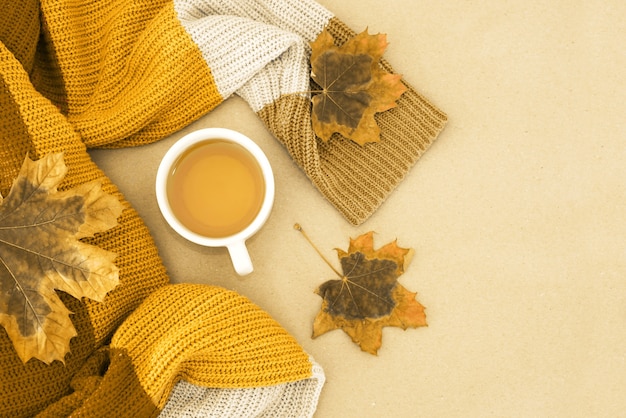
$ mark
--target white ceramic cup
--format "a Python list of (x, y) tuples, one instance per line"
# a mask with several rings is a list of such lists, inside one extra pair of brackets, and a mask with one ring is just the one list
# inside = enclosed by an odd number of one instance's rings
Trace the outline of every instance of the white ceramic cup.
[[(240, 275), (247, 275), (253, 271), (252, 263), (245, 242), (260, 229), (269, 217), (273, 205), (275, 190), (275, 186), (273, 174), (270, 164), (266, 156), (258, 145), (248, 137), (238, 132), (223, 128), (206, 128), (189, 133), (177, 141), (165, 154), (159, 166), (156, 177), (156, 196), (158, 205), (162, 214), (169, 225), (180, 235), (190, 241), (203, 246), (227, 248), (235, 271)], [(262, 171), (265, 187), (265, 192), (260, 210), (252, 222), (241, 230), (229, 236), (216, 238), (202, 235), (192, 231), (180, 222), (174, 214), (168, 198), (167, 189), (169, 174), (180, 157), (190, 148), (202, 142), (214, 139), (231, 141), (244, 147), (256, 160)]]

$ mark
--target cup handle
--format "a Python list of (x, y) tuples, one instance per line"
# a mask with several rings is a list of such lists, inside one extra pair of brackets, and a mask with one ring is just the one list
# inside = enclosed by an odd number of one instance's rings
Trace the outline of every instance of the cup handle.
[(249, 274), (253, 271), (252, 263), (247, 249), (244, 240), (230, 245), (227, 247), (229, 252), (232, 263), (235, 270), (240, 276), (243, 276)]

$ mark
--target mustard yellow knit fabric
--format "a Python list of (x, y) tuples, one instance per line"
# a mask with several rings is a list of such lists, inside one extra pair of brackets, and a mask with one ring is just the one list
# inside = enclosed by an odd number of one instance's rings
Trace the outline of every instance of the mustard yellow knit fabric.
[(5, 197), (26, 155), (36, 160), (50, 153), (62, 152), (69, 171), (59, 189), (67, 189), (92, 180), (102, 180), (104, 190), (118, 198), (125, 206), (117, 227), (88, 241), (117, 254), (121, 284), (101, 303), (60, 295), (78, 332), (64, 361), (46, 365), (36, 359), (23, 364), (0, 326), (0, 416), (93, 416), (138, 417), (159, 415), (178, 380), (215, 388), (257, 388), (311, 378), (312, 360), (274, 320), (244, 297), (218, 287), (171, 284), (148, 229), (117, 188), (91, 160), (86, 149), (94, 147), (116, 148), (148, 144), (179, 130), (235, 94), (243, 98), (285, 148), (285, 157), (294, 159), (325, 198), (352, 224), (362, 223), (374, 212), (443, 129), (447, 117), (409, 85), (396, 108), (379, 116), (382, 142), (362, 147), (338, 137), (324, 144), (315, 137), (310, 127), (310, 98), (300, 93), (309, 87), (309, 44), (325, 27), (342, 43), (355, 33), (313, 0), (127, 0), (105, 1), (45, 0), (0, 0), (0, 192)]
[[(2, 2), (0, 14), (0, 192), (5, 197), (26, 155), (35, 160), (49, 153), (62, 152), (69, 170), (60, 190), (101, 179), (105, 191), (118, 197), (125, 205), (117, 227), (89, 241), (116, 254), (121, 284), (101, 303), (75, 299), (64, 294), (59, 295), (73, 313), (72, 320), (78, 332), (64, 364), (57, 361), (48, 366), (35, 359), (23, 364), (16, 354), (4, 329), (0, 327), (0, 416), (66, 416), (76, 412), (83, 416), (157, 416), (175, 382), (183, 377), (192, 382), (213, 387), (243, 387), (264, 386), (306, 378), (311, 375), (311, 363), (300, 347), (281, 327), (247, 299), (222, 289), (208, 286), (171, 286), (151, 236), (142, 221), (118, 190), (90, 158), (86, 147), (139, 145), (153, 141), (181, 128), (222, 101), (211, 81), (211, 72), (175, 17), (171, 2), (94, 2), (84, 10), (63, 2)], [(83, 31), (91, 35), (83, 40)]]

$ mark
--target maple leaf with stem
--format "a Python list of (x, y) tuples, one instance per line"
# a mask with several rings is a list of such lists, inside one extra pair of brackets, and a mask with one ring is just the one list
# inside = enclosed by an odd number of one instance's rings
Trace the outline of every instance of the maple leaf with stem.
[(403, 76), (386, 72), (380, 65), (380, 60), (388, 44), (385, 34), (369, 35), (367, 29), (353, 37), (339, 47), (335, 45), (332, 35), (325, 28), (311, 45), (311, 77), (321, 88), (312, 98), (313, 107), (312, 114), (312, 127), (317, 136), (327, 142), (335, 131), (361, 145), (380, 141), (380, 129), (374, 117), (376, 113), (388, 110), (396, 106), (396, 101), (407, 89), (401, 80)]
[[(396, 281), (404, 272), (412, 257), (413, 250), (399, 247), (396, 240), (375, 250), (373, 246), (373, 232), (370, 231), (354, 239), (350, 239), (348, 252), (336, 248), (342, 268), (343, 274), (338, 271), (316, 250), (341, 279), (327, 281), (317, 288), (316, 292), (323, 300), (321, 308), (314, 321), (313, 328), (313, 339), (333, 329), (343, 329), (362, 350), (375, 355), (382, 344), (382, 328), (388, 326), (399, 327), (403, 329), (427, 326), (424, 308), (415, 298), (417, 294), (408, 290)], [(296, 229), (300, 230), (308, 241), (311, 242), (300, 226), (296, 224)]]
[(56, 190), (68, 170), (60, 153), (49, 155), (34, 162), (27, 157), (6, 198), (0, 197), (0, 324), (4, 326), (18, 355), (24, 363), (34, 357), (48, 364), (55, 360), (63, 361), (76, 331), (69, 317), (70, 313), (54, 290), (63, 291), (77, 298), (86, 297), (100, 302), (119, 283), (118, 270), (114, 263), (115, 254), (79, 240), (116, 226), (123, 207), (118, 199), (104, 192), (99, 182), (89, 182), (67, 191)]

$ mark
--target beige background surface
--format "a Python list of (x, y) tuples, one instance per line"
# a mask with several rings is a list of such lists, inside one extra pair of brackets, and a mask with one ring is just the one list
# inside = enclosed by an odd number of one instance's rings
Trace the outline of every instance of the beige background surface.
[[(507, 1), (320, 0), (352, 29), (387, 33), (390, 44), (386, 56), (398, 73), (449, 115), (449, 123), (440, 137), (373, 217), (358, 228), (350, 225), (327, 203), (241, 99), (233, 98), (183, 131), (156, 144), (128, 150), (93, 150), (92, 156), (132, 202), (152, 230), (173, 281), (215, 284), (241, 292), (273, 315), (325, 369), (327, 380), (318, 407), (317, 417), (626, 417), (626, 119), (624, 97), (626, 86), (626, 3), (621, 1)], [(230, 127), (251, 136), (266, 151), (275, 171), (277, 192), (274, 210), (264, 229), (248, 242), (256, 271), (246, 278), (235, 276), (225, 249), (205, 249), (184, 241), (165, 225), (156, 205), (153, 183), (159, 160), (176, 139), (191, 130), (208, 126)], [(429, 327), (415, 330), (385, 329), (378, 357), (361, 352), (341, 330), (311, 340), (312, 321), (322, 302), (313, 289), (334, 275), (292, 225), (300, 222), (324, 254), (338, 264), (333, 247), (347, 248), (349, 238), (374, 229), (378, 246), (397, 238), (399, 245), (416, 250), (412, 264), (400, 280), (427, 308)]]

